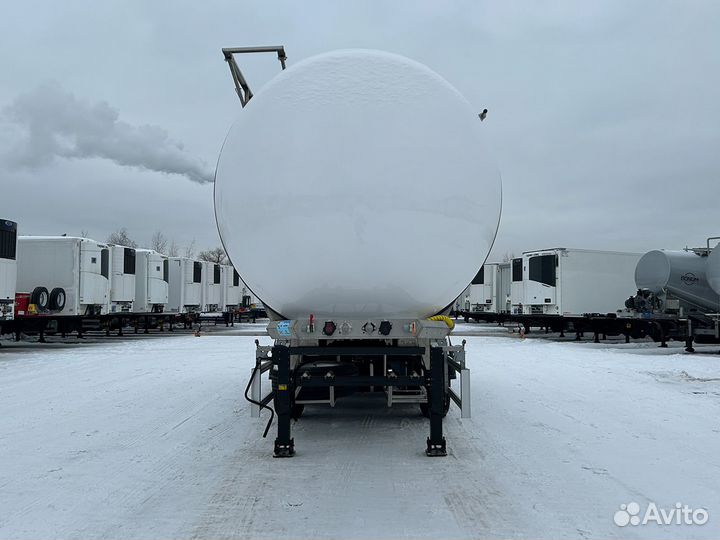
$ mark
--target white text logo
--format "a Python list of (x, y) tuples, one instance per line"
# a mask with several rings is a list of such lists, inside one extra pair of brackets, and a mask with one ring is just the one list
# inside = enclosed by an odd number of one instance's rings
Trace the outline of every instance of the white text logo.
[(631, 502), (627, 504), (621, 504), (619, 510), (615, 513), (613, 518), (616, 525), (623, 527), (629, 525), (633, 526), (644, 525), (651, 523), (659, 525), (704, 525), (709, 520), (709, 515), (706, 509), (702, 508), (694, 509), (685, 504), (679, 502), (669, 509), (663, 508), (659, 508), (655, 503), (650, 502), (644, 512), (641, 512), (641, 508), (639, 504), (635, 502)]

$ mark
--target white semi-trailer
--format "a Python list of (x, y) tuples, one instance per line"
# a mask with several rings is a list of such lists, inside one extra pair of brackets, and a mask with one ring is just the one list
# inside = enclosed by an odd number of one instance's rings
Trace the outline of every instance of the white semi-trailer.
[(525, 276), (523, 257), (513, 258), (509, 264), (510, 266), (510, 311), (513, 313), (523, 313)]
[(231, 265), (221, 265), (222, 297), (222, 301), (226, 310), (231, 311), (242, 306), (242, 302), (243, 284), (235, 268)]
[(202, 308), (202, 285), (203, 263), (186, 257), (169, 257), (168, 261), (169, 267), (169, 293), (167, 310), (173, 313), (199, 313)]
[(30, 304), (35, 306), (39, 313), (47, 312), (56, 315), (98, 315), (108, 313), (110, 297), (110, 246), (87, 238), (55, 236), (19, 236), (17, 250), (17, 291), (30, 293)]
[[(264, 408), (272, 400), (279, 422), (274, 454), (279, 457), (294, 455), (290, 419), (299, 417), (306, 403), (330, 403), (357, 391), (384, 391), (388, 403), (417, 403), (431, 421), (426, 453), (431, 456), (447, 454), (441, 421), (452, 401), (461, 406), (462, 416), (469, 416), (469, 383), (462, 345), (449, 344), (452, 321), (444, 317), (482, 266), (494, 241), (500, 216), (501, 184), (476, 108), (436, 72), (407, 58), (377, 51), (347, 50), (316, 56), (287, 69), (262, 88), (254, 97), (234, 58), (247, 52), (274, 52), (285, 68), (284, 47), (223, 49), (243, 110), (228, 134), (216, 167), (215, 212), (221, 240), (240, 277), (261, 301), (274, 320), (267, 326), (274, 345), (259, 347), (251, 384), (253, 404)], [(271, 373), (273, 391), (263, 398), (259, 391), (260, 372)], [(460, 394), (449, 384), (460, 374)], [(454, 253), (451, 265), (443, 253)]]
[(509, 311), (509, 307), (508, 303), (511, 295), (510, 270), (510, 265), (507, 263), (486, 263), (474, 279), (470, 287), (469, 302), (469, 306), (468, 311), (478, 312), (499, 313)]
[(168, 303), (168, 290), (169, 268), (168, 258), (154, 250), (148, 249), (135, 249), (136, 261), (135, 297), (133, 307), (133, 311), (137, 313), (162, 313)]
[(497, 313), (511, 313), (511, 262), (498, 263), (496, 288), (497, 292)]
[(218, 312), (224, 310), (223, 299), (223, 289), (221, 265), (213, 262), (203, 261), (202, 282), (202, 301), (203, 311), (208, 312)]
[(0, 219), (0, 320), (11, 320), (14, 316), (14, 310), (16, 289), (17, 273), (17, 263), (16, 259), (17, 247), (17, 223), (13, 221)]
[(481, 268), (473, 279), (466, 293), (466, 302), (469, 306), (468, 310), (473, 311), (485, 311), (486, 309), (485, 297), (486, 297), (485, 289), (491, 285), (488, 282), (486, 285), (486, 268), (487, 264)]
[(468, 285), (466, 288), (455, 301), (454, 310), (457, 313), (464, 311), (469, 311), (470, 307), (470, 294), (472, 285)]
[(110, 279), (110, 312), (131, 312), (136, 293), (136, 251), (134, 248), (117, 245), (110, 245), (111, 266)]
[(523, 252), (523, 313), (528, 314), (581, 315), (587, 313), (615, 313), (622, 307), (627, 296), (627, 291), (633, 288), (635, 268), (642, 254), (609, 251), (558, 248)]

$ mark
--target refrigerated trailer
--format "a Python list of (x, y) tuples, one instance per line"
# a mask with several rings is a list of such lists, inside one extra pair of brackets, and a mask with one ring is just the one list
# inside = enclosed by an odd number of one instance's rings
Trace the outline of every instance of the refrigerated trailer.
[(231, 265), (221, 265), (222, 297), (222, 301), (226, 310), (230, 311), (238, 308), (242, 306), (243, 284), (235, 268)]
[(472, 285), (468, 285), (465, 290), (461, 293), (455, 301), (453, 312), (458, 313), (462, 311), (470, 310), (470, 294)]
[(222, 273), (220, 264), (203, 261), (202, 284), (202, 309), (206, 312), (216, 312), (224, 310), (222, 294), (223, 287), (222, 282)]
[(168, 261), (169, 269), (168, 275), (169, 281), (169, 290), (167, 310), (174, 313), (196, 313), (201, 311), (202, 305), (202, 283), (203, 263), (186, 257), (169, 257)]
[(475, 311), (485, 311), (485, 267), (488, 265), (484, 265), (478, 272), (465, 292), (465, 301), (466, 309)]
[(616, 313), (624, 304), (628, 290), (633, 290), (635, 269), (642, 254), (636, 253), (560, 248), (524, 252), (522, 258), (522, 314), (553, 314), (557, 315), (595, 313)]
[(506, 262), (504, 263), (499, 263), (497, 271), (497, 313), (507, 313), (511, 312), (511, 262)]
[(110, 245), (111, 264), (110, 283), (110, 312), (128, 312), (132, 311), (136, 293), (136, 250), (130, 247), (115, 245)]
[(154, 250), (148, 249), (138, 249), (135, 251), (136, 257), (136, 279), (135, 296), (133, 308), (133, 312), (150, 313), (162, 313), (168, 303), (169, 295), (168, 281), (169, 277), (169, 267), (168, 258)]
[(30, 302), (39, 313), (50, 312), (57, 315), (95, 315), (104, 314), (109, 311), (110, 288), (110, 246), (87, 238), (56, 236), (19, 236), (17, 246), (17, 291), (30, 293)]
[(261, 301), (257, 298), (244, 281), (240, 278), (241, 292), (241, 306), (245, 308), (249, 308), (253, 307), (262, 309), (263, 305)]
[(524, 291), (524, 282), (523, 257), (518, 258), (513, 258), (509, 264), (510, 268), (510, 311), (513, 313), (523, 313)]
[(17, 245), (17, 223), (9, 220), (0, 220), (0, 320), (9, 320), (13, 318), (14, 314), (17, 272), (17, 263), (16, 259)]
[(468, 311), (482, 311), (494, 313), (499, 313), (509, 311), (508, 303), (510, 298), (510, 267), (509, 263), (486, 263), (481, 269), (473, 280), (469, 292)]

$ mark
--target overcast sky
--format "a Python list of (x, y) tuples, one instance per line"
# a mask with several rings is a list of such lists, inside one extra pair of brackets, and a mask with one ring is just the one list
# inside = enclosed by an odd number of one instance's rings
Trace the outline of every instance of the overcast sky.
[[(78, 234), (83, 230), (100, 240), (122, 225), (141, 245), (159, 228), (182, 246), (195, 239), (199, 249), (218, 245), (210, 183), (201, 183), (213, 170), (223, 139), (240, 109), (220, 47), (284, 44), (291, 63), (328, 50), (353, 47), (375, 48), (402, 54), (428, 65), (457, 87), (479, 110), (490, 109), (486, 122), (504, 183), (504, 215), (492, 257), (553, 246), (640, 251), (702, 244), (707, 236), (720, 234), (717, 212), (720, 182), (720, 3), (714, 2), (441, 2), (258, 2), (34, 1), (4, 4), (0, 25), (0, 217), (18, 221), (21, 234)], [(276, 59), (272, 55), (242, 59), (249, 83), (257, 89), (280, 69)], [(157, 170), (141, 170), (137, 163)]]

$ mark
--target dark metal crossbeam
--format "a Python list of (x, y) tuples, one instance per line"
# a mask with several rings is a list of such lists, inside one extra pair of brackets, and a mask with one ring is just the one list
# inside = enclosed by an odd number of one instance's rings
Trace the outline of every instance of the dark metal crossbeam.
[(301, 387), (305, 387), (356, 386), (421, 386), (426, 384), (425, 378), (419, 376), (415, 377), (403, 376), (392, 377), (378, 376), (339, 376), (331, 378), (327, 378), (320, 376), (314, 376), (308, 379), (301, 376), (296, 379), (296, 386)]
[(356, 346), (351, 348), (341, 347), (296, 346), (298, 347), (289, 347), (289, 353), (293, 355), (301, 354), (307, 356), (356, 356), (360, 355), (367, 356), (383, 356), (381, 355), (394, 356), (421, 355), (425, 352), (425, 347), (362, 347)]

